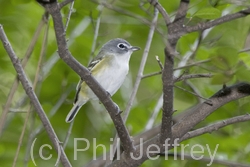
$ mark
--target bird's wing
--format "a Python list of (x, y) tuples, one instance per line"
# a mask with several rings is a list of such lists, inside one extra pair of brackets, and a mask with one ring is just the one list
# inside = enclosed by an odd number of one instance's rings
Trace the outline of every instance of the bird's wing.
[(76, 104), (78, 100), (79, 93), (81, 89), (81, 85), (83, 81), (84, 82), (81, 78), (77, 85), (76, 89), (76, 93), (74, 101), (74, 104)]
[(104, 54), (101, 50), (98, 55), (89, 63), (88, 67), (87, 67), (90, 72), (102, 59), (106, 56), (102, 56), (106, 54), (105, 53)]
[[(106, 56), (100, 56), (102, 55), (101, 52), (89, 63), (88, 67), (87, 67), (89, 71), (92, 71), (93, 68), (97, 66), (96, 65), (100, 62), (101, 62), (101, 60)], [(79, 96), (78, 98), (81, 88), (81, 86), (84, 81), (85, 80), (81, 79), (80, 80), (77, 85), (76, 89), (76, 93), (74, 101), (74, 104), (76, 104), (79, 98)]]

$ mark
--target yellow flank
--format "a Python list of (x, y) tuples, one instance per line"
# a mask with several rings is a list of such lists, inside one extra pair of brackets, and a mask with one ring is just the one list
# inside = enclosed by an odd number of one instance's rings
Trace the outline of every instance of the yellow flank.
[(106, 56), (92, 68), (91, 73), (94, 77), (96, 74), (97, 73), (101, 71), (104, 71), (107, 66), (109, 66), (111, 62), (112, 58), (112, 55), (108, 55)]
[[(106, 56), (91, 69), (91, 73), (93, 77), (94, 76), (95, 78), (95, 76), (98, 72), (106, 70), (104, 69), (107, 68), (111, 62), (112, 58), (111, 59), (112, 55), (108, 55)], [(89, 95), (90, 88), (89, 88), (87, 84), (83, 81), (81, 85), (81, 92), (80, 90), (79, 95), (83, 98), (84, 98), (88, 99)]]

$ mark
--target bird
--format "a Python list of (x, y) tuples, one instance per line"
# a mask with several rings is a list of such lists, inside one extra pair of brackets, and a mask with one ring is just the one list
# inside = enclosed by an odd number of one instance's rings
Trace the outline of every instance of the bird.
[[(129, 42), (121, 38), (116, 38), (109, 41), (102, 46), (99, 52), (95, 58), (91, 61), (87, 67), (91, 74), (108, 93), (109, 95), (113, 96), (121, 86), (125, 79), (129, 71), (129, 61), (131, 56), (133, 52), (139, 50), (140, 48), (136, 46), (132, 46)], [(82, 106), (90, 100), (98, 100), (98, 98), (88, 86), (81, 78), (76, 87), (76, 93), (72, 109), (70, 111), (67, 116), (65, 121), (68, 123), (72, 122), (75, 117)]]

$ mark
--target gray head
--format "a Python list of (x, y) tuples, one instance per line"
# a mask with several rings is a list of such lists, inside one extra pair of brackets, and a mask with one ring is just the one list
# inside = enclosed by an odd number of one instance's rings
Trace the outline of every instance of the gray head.
[(102, 45), (101, 52), (118, 53), (120, 55), (127, 54), (125, 53), (131, 52), (132, 54), (132, 52), (140, 49), (140, 48), (135, 46), (131, 46), (130, 43), (125, 40), (120, 38), (115, 38), (117, 39), (113, 39), (109, 41), (104, 45), (103, 46)]

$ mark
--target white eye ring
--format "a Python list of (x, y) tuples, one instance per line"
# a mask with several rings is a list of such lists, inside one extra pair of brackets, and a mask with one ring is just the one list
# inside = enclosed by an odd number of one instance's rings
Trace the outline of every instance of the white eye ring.
[(128, 48), (128, 45), (124, 43), (119, 43), (117, 46), (119, 49), (124, 50)]

